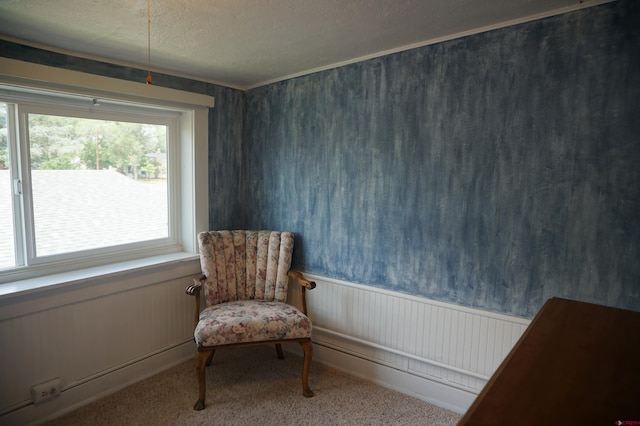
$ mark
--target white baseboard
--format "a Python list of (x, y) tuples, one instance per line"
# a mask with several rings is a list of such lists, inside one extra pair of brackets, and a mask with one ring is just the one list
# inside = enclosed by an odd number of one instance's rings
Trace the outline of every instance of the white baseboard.
[(457, 413), (463, 414), (476, 398), (476, 394), (459, 389), (399, 370), (330, 348), (314, 344), (314, 360), (318, 362), (349, 374), (366, 380)]
[[(424, 401), (460, 414), (464, 414), (475, 399), (477, 395), (473, 393), (402, 371), (341, 351), (314, 343), (313, 361), (330, 367), (348, 374)], [(302, 350), (296, 345), (287, 345), (283, 347), (288, 351), (302, 356)], [(310, 373), (310, 383), (313, 388), (313, 369)]]
[(167, 369), (193, 358), (195, 351), (195, 346), (193, 342), (189, 341), (150, 356), (69, 389), (63, 390), (60, 396), (37, 404), (31, 404), (8, 413), (0, 417), (0, 424), (10, 426), (17, 425), (37, 425), (53, 419), (79, 408), (82, 406), (106, 396)]
[[(0, 423), (4, 425), (36, 425), (56, 418), (135, 383), (157, 374), (162, 371), (193, 358), (194, 350), (193, 342), (186, 342), (179, 345), (148, 357), (72, 388), (63, 391), (59, 397), (35, 405), (31, 404), (8, 413), (0, 417)], [(460, 414), (464, 413), (475, 399), (475, 394), (405, 372), (318, 344), (314, 344), (313, 360), (353, 376), (358, 377)], [(302, 355), (302, 352), (298, 345), (286, 345), (285, 350)], [(313, 370), (310, 380), (313, 384)]]

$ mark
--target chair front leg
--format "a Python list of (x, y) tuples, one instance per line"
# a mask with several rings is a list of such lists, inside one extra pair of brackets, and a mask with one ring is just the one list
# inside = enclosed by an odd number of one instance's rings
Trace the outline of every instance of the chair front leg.
[(198, 400), (194, 406), (194, 410), (203, 410), (205, 407), (206, 381), (205, 371), (207, 363), (210, 359), (212, 354), (206, 351), (196, 351), (195, 364), (197, 373), (199, 385), (199, 395)]
[(309, 341), (300, 342), (304, 352), (303, 368), (302, 377), (303, 395), (306, 397), (313, 397), (314, 395), (313, 391), (310, 388), (308, 382), (308, 378), (312, 357), (313, 349), (312, 345), (311, 340), (307, 340)]

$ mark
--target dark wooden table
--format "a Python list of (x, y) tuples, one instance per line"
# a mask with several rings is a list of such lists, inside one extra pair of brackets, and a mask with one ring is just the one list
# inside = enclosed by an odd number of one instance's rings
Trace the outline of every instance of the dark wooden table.
[(547, 301), (461, 420), (459, 425), (589, 425), (640, 424), (640, 313), (553, 297)]

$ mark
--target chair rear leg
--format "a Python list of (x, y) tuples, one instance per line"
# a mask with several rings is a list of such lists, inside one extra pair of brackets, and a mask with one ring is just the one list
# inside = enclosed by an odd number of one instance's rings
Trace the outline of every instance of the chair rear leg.
[(206, 378), (205, 374), (206, 366), (212, 357), (212, 353), (197, 351), (196, 354), (195, 362), (199, 384), (199, 396), (197, 401), (194, 406), (194, 410), (203, 410), (205, 407), (206, 381), (205, 378)]
[(275, 345), (276, 347), (277, 355), (279, 359), (284, 359), (284, 354), (282, 349), (282, 345), (281, 344), (277, 344)]
[(304, 352), (303, 368), (302, 377), (303, 395), (306, 397), (313, 397), (314, 395), (313, 391), (310, 388), (308, 382), (308, 378), (312, 357), (313, 349), (311, 341), (300, 342)]
[(207, 358), (206, 362), (206, 366), (209, 367), (211, 364), (214, 357), (215, 351), (216, 350), (211, 350), (211, 351)]

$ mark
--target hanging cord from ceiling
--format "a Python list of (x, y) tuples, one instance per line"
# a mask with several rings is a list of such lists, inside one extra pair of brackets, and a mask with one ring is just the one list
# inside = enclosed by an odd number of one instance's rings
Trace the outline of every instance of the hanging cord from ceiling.
[(151, 19), (150, 12), (150, 6), (151, 0), (147, 0), (147, 10), (148, 44), (148, 56), (147, 67), (148, 73), (146, 79), (146, 83), (150, 85), (154, 82), (153, 81), (151, 73), (151, 53), (150, 30)]

